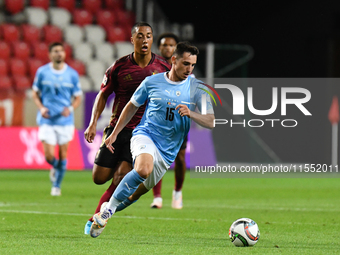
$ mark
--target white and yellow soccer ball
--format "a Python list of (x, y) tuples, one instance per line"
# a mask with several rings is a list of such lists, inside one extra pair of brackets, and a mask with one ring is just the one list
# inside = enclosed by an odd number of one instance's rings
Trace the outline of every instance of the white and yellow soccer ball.
[(254, 220), (247, 218), (241, 218), (233, 222), (229, 230), (229, 237), (234, 245), (238, 247), (251, 246), (255, 245), (258, 241), (260, 236), (260, 231), (258, 226)]

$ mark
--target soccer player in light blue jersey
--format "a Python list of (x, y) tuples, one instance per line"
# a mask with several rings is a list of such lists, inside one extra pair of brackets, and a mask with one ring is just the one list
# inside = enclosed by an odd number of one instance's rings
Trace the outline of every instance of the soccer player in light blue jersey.
[[(56, 42), (49, 45), (49, 57), (51, 62), (41, 67), (37, 70), (33, 85), (33, 99), (39, 110), (37, 116), (37, 123), (39, 127), (38, 137), (41, 142), (42, 140), (46, 160), (52, 167), (50, 174), (50, 179), (52, 183), (51, 196), (61, 196), (61, 184), (66, 171), (67, 159), (67, 151), (69, 142), (73, 139), (74, 129), (74, 111), (79, 105), (81, 101), (81, 96), (82, 92), (80, 86), (78, 73), (64, 62), (65, 58), (65, 51), (62, 43)], [(54, 153), (56, 144), (59, 144), (59, 159), (55, 158)]]
[[(187, 42), (177, 44), (172, 60), (172, 67), (170, 72), (162, 73), (147, 77), (139, 86), (123, 110), (115, 128), (111, 134), (105, 141), (107, 148), (114, 154), (113, 143), (119, 133), (134, 115), (138, 108), (146, 102), (146, 108), (140, 124), (134, 129), (131, 141), (131, 150), (135, 167), (123, 178), (113, 194), (109, 202), (102, 207), (101, 211), (93, 216), (94, 221), (91, 227), (90, 236), (97, 237), (102, 232), (108, 220), (115, 212), (123, 209), (137, 200), (144, 194), (157, 184), (175, 159), (184, 139), (190, 128), (190, 119), (202, 126), (208, 128), (214, 128), (214, 115), (210, 97), (205, 93), (206, 88), (202, 82), (190, 76), (197, 60), (198, 49)], [(206, 104), (206, 110), (207, 114), (203, 115), (194, 111), (197, 106), (200, 110), (202, 103)], [(207, 101), (201, 101), (204, 93)]]

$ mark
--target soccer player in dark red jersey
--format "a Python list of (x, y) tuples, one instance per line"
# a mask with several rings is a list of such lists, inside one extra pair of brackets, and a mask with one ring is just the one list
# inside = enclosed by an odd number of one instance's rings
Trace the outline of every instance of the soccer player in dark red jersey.
[[(97, 184), (103, 184), (112, 179), (112, 183), (102, 196), (95, 212), (99, 212), (101, 205), (109, 200), (120, 181), (128, 172), (132, 170), (132, 156), (130, 150), (130, 141), (133, 129), (138, 125), (143, 115), (145, 109), (145, 105), (139, 108), (136, 114), (122, 131), (113, 145), (116, 152), (112, 154), (107, 148), (104, 142), (113, 130), (122, 111), (141, 82), (148, 76), (170, 70), (171, 66), (165, 59), (151, 52), (151, 48), (153, 41), (153, 33), (152, 28), (148, 23), (140, 22), (134, 25), (131, 31), (131, 42), (134, 46), (134, 52), (121, 58), (108, 68), (104, 76), (100, 90), (93, 106), (91, 118), (88, 128), (84, 132), (85, 139), (90, 143), (92, 143), (96, 134), (96, 129), (97, 121), (105, 107), (108, 97), (114, 92), (115, 96), (110, 123), (104, 130), (103, 141), (97, 153), (92, 171), (93, 181)], [(89, 234), (90, 228), (93, 220), (91, 217), (85, 226), (85, 234)]]
[[(187, 145), (187, 137), (185, 137), (184, 141), (179, 151), (175, 160), (175, 164), (174, 168), (175, 174), (175, 185), (172, 196), (172, 202), (171, 206), (175, 209), (182, 209), (183, 205), (182, 200), (182, 188), (185, 176), (186, 169), (185, 154), (186, 149)], [(175, 34), (171, 33), (164, 33), (158, 37), (157, 43), (159, 51), (162, 57), (164, 57), (171, 65), (171, 58), (178, 42), (179, 42), (179, 38)], [(151, 204), (151, 208), (162, 208), (162, 199), (161, 194), (162, 178), (153, 188), (153, 192), (154, 198)]]

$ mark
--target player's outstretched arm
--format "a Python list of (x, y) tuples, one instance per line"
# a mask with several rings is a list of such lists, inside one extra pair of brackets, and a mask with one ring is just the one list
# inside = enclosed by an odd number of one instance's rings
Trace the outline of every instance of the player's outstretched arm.
[(214, 126), (214, 121), (215, 117), (214, 114), (209, 114), (203, 115), (190, 110), (186, 105), (179, 104), (175, 109), (179, 111), (178, 112), (182, 117), (186, 116), (190, 118), (198, 124), (205, 128), (212, 129)]
[(105, 107), (108, 97), (106, 94), (101, 91), (100, 90), (96, 97), (92, 110), (91, 119), (89, 125), (85, 131), (84, 133), (85, 139), (88, 141), (86, 142), (92, 143), (96, 134), (96, 130), (97, 122), (99, 118)]
[(108, 149), (113, 153), (114, 153), (114, 149), (112, 145), (115, 141), (118, 135), (121, 131), (129, 122), (135, 114), (137, 111), (139, 107), (135, 106), (130, 100), (126, 105), (122, 111), (122, 112), (112, 133), (111, 134), (105, 141), (105, 143)]

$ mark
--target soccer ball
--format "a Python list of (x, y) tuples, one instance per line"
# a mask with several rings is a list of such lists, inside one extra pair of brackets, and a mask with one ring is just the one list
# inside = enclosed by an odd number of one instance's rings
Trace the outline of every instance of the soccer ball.
[(248, 246), (252, 246), (256, 244), (260, 236), (260, 232), (258, 226), (254, 220), (247, 218), (241, 218), (235, 221), (234, 221), (229, 230), (229, 237), (234, 245), (238, 247)]

